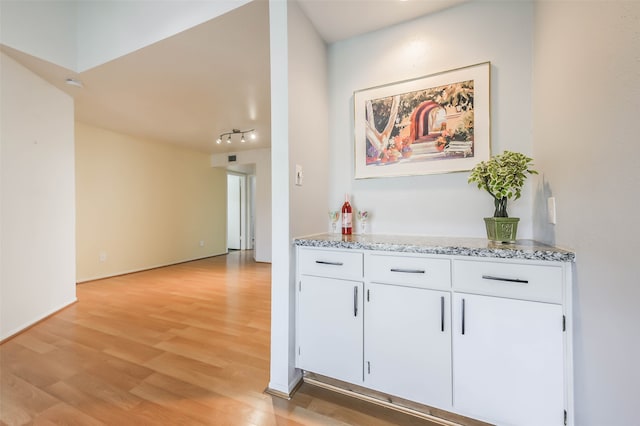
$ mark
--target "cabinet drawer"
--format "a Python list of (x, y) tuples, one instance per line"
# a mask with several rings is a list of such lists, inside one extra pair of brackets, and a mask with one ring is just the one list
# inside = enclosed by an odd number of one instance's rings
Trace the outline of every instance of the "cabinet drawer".
[(506, 263), (486, 261), (476, 261), (454, 260), (453, 269), (453, 286), (455, 291), (489, 295), (511, 298), (556, 303), (562, 303), (563, 285), (563, 271), (561, 266), (514, 263)]
[(373, 254), (366, 257), (366, 277), (372, 282), (403, 285), (413, 287), (425, 288), (446, 289), (451, 287), (451, 283), (450, 260), (408, 256), (376, 255)]
[(298, 257), (299, 274), (347, 279), (353, 279), (362, 280), (363, 274), (363, 253), (313, 249), (305, 248), (299, 248)]

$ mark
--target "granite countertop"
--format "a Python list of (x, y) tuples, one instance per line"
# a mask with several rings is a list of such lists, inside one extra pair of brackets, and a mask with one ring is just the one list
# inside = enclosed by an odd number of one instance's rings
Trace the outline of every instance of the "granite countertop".
[(371, 234), (361, 235), (319, 234), (317, 235), (294, 238), (294, 244), (298, 246), (350, 249), (375, 250), (394, 252), (433, 254), (501, 258), (571, 262), (575, 262), (575, 252), (530, 240), (518, 240), (512, 244), (498, 243), (479, 238), (411, 236), (376, 235)]

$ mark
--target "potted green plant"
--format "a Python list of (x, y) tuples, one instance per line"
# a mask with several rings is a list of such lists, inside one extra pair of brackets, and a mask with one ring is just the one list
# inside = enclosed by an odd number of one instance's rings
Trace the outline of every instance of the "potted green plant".
[(528, 174), (538, 174), (532, 167), (532, 159), (520, 153), (505, 150), (502, 154), (491, 157), (488, 161), (477, 164), (472, 170), (467, 183), (476, 182), (479, 189), (485, 189), (494, 199), (495, 210), (493, 217), (484, 218), (488, 240), (509, 243), (516, 241), (517, 226), (520, 218), (509, 218), (507, 212), (507, 203), (510, 198), (516, 200), (521, 197), (521, 192)]

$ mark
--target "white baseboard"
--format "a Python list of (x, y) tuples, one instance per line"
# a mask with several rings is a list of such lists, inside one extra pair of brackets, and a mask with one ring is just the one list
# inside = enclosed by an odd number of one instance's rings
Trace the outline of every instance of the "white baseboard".
[(228, 254), (228, 252), (223, 252), (215, 254), (210, 254), (205, 256), (176, 261), (171, 262), (164, 264), (158, 264), (140, 268), (102, 275), (95, 276), (87, 278), (82, 278), (75, 283), (79, 284), (104, 279), (135, 273), (140, 272), (151, 270), (164, 267), (171, 266), (183, 263), (224, 255)]
[(73, 304), (77, 302), (77, 298), (74, 297), (72, 300), (59, 306), (53, 308), (35, 317), (12, 329), (2, 333), (0, 336), (0, 343), (10, 339), (32, 327), (44, 320)]

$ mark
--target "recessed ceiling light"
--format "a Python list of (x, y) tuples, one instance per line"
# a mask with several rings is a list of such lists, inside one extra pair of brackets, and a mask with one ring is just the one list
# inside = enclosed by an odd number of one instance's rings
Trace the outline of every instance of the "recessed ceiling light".
[(65, 84), (76, 87), (82, 88), (84, 87), (82, 81), (72, 78), (68, 78), (65, 80)]

